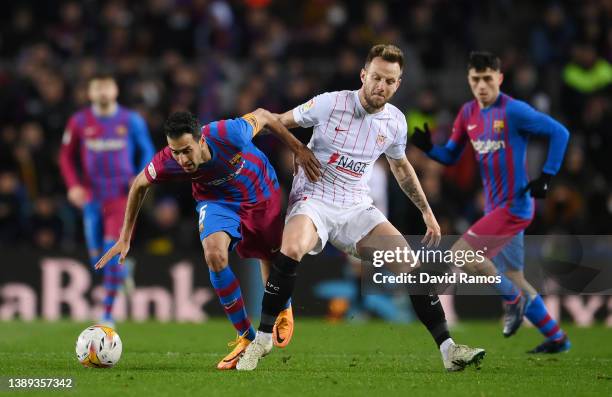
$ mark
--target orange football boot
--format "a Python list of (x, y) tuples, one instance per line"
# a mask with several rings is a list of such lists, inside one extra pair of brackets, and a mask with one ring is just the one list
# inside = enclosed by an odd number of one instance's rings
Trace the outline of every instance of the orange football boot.
[(217, 369), (222, 370), (228, 370), (235, 369), (237, 363), (247, 347), (251, 342), (250, 340), (245, 337), (248, 331), (243, 335), (238, 337), (233, 341), (228, 343), (228, 347), (233, 347), (233, 350), (220, 361), (217, 365)]
[(274, 325), (273, 330), (273, 342), (276, 347), (282, 348), (286, 347), (289, 343), (292, 337), (294, 329), (294, 320), (293, 316), (292, 307), (290, 307), (282, 311), (278, 316)]

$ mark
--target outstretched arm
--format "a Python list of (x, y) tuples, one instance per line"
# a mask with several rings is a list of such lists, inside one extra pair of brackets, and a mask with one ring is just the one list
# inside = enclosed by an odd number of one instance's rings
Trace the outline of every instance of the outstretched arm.
[(399, 185), (408, 198), (410, 199), (421, 212), (427, 228), (426, 234), (422, 242), (427, 243), (428, 247), (432, 245), (437, 246), (441, 239), (441, 233), (440, 228), (423, 191), (414, 169), (405, 156), (399, 159), (392, 159), (387, 157), (392, 172)]
[(430, 158), (445, 165), (451, 165), (455, 164), (462, 154), (465, 144), (465, 139), (458, 139), (461, 135), (455, 132), (444, 146), (433, 145), (430, 131), (427, 123), (425, 123), (423, 129), (416, 127), (414, 130), (410, 140), (413, 144), (424, 152)]
[(151, 184), (147, 179), (143, 171), (138, 174), (130, 188), (125, 212), (124, 221), (119, 239), (101, 258), (95, 265), (95, 269), (100, 269), (104, 267), (109, 260), (119, 253), (119, 263), (123, 263), (130, 248), (130, 241), (133, 230), (138, 214), (147, 192)]
[[(266, 127), (275, 135), (283, 141), (294, 154), (298, 165), (302, 166), (309, 180), (313, 182), (321, 178), (320, 163), (310, 149), (299, 141), (287, 128), (286, 124), (280, 120), (277, 116), (264, 109), (260, 108), (251, 113), (256, 119), (258, 124), (261, 128)], [(290, 125), (298, 126), (295, 122), (291, 123), (287, 120)]]

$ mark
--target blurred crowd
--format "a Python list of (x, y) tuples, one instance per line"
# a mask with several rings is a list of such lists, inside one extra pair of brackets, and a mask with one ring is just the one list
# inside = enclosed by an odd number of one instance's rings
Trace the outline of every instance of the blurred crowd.
[[(604, 234), (612, 232), (612, 164), (607, 157), (612, 144), (612, 0), (557, 1), (499, 0), (346, 1), (334, 0), (277, 1), (263, 0), (120, 0), (46, 1), (22, 0), (5, 4), (0, 26), (0, 246), (26, 245), (46, 249), (83, 250), (80, 214), (69, 205), (56, 161), (63, 131), (70, 114), (87, 105), (86, 83), (98, 67), (112, 68), (120, 85), (120, 103), (139, 111), (147, 122), (157, 149), (166, 144), (160, 128), (165, 117), (173, 111), (187, 109), (197, 114), (202, 123), (238, 116), (261, 106), (275, 112), (287, 111), (320, 92), (360, 88), (359, 72), (370, 45), (383, 42), (394, 43), (404, 50), (406, 61), (402, 85), (392, 102), (406, 114), (410, 130), (426, 122), (433, 128), (436, 143), (445, 143), (459, 105), (471, 98), (466, 79), (466, 59), (470, 50), (490, 50), (500, 55), (505, 78), (502, 90), (557, 118), (571, 130), (571, 140), (561, 172), (555, 179), (548, 198), (537, 206), (537, 217), (528, 231), (535, 234), (550, 233)], [(408, 154), (445, 233), (460, 233), (483, 213), (483, 200), (478, 170), (468, 149), (458, 165), (446, 169), (430, 161), (409, 145)], [(134, 243), (161, 256), (182, 248), (198, 247), (196, 218), (189, 185), (157, 186), (147, 201)], [(387, 189), (376, 192), (378, 205), (388, 208), (390, 220), (406, 235), (423, 232), (422, 218), (392, 179), (383, 161), (375, 181)], [(291, 157), (274, 137), (262, 136), (256, 142), (272, 159), (285, 191), (291, 189)], [(530, 175), (537, 176), (546, 153), (546, 142), (534, 141), (528, 154)], [(296, 130), (298, 137), (307, 142), (310, 131)]]

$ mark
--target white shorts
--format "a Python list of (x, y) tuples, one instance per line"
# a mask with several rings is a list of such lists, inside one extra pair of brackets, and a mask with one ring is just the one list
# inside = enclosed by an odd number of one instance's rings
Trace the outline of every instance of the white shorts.
[(338, 249), (350, 255), (358, 257), (357, 253), (356, 244), (378, 225), (387, 221), (387, 217), (370, 202), (365, 202), (349, 208), (345, 208), (315, 199), (309, 198), (307, 200), (297, 201), (287, 209), (286, 223), (292, 217), (300, 214), (308, 216), (314, 224), (319, 238), (314, 248), (308, 254), (315, 255), (322, 251), (328, 240)]

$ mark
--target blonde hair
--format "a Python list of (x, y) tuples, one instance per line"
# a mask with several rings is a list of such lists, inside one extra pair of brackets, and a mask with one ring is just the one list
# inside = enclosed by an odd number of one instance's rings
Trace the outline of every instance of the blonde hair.
[(380, 57), (384, 60), (388, 62), (394, 63), (398, 63), (401, 70), (403, 70), (404, 58), (403, 52), (397, 46), (390, 44), (377, 44), (372, 47), (369, 52), (367, 56), (365, 66), (367, 68), (374, 58)]

